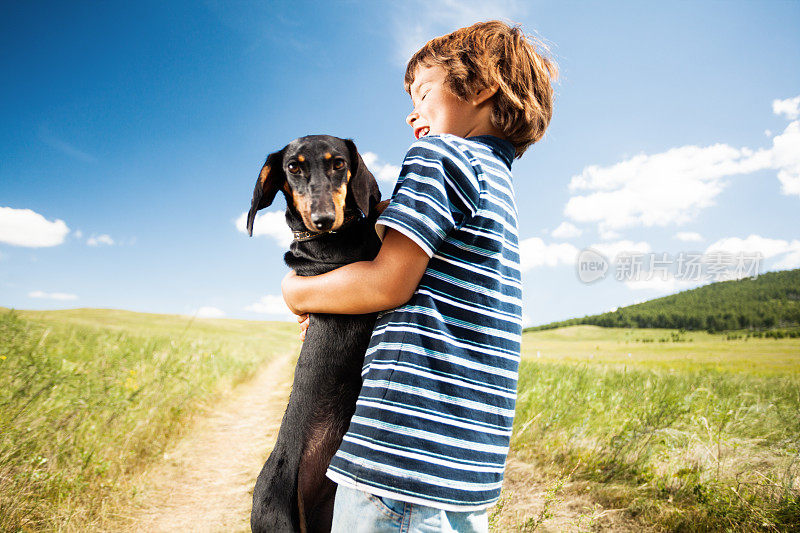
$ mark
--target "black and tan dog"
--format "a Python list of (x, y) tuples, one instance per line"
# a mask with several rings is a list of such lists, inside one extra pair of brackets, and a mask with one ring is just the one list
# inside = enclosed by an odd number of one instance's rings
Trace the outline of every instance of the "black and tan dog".
[[(327, 467), (349, 425), (361, 385), (361, 369), (376, 315), (345, 315), (313, 314), (295, 369), (293, 386), (275, 446), (259, 475), (254, 489), (250, 528), (255, 532), (330, 531), (336, 485), (325, 476)], [(315, 135), (297, 139), (267, 158), (257, 181), (247, 222), (248, 231), (251, 235), (256, 212), (271, 205), (278, 191), (282, 191), (287, 201), (286, 220), (295, 237), (283, 260), (300, 275), (316, 275), (355, 261), (372, 260), (381, 246), (374, 228), (379, 209), (380, 193), (373, 175), (368, 171), (353, 142), (329, 136)]]

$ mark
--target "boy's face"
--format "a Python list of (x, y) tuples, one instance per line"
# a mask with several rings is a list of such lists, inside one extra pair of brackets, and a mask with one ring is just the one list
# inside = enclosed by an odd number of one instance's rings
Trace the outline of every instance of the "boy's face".
[(417, 139), (429, 134), (452, 134), (462, 137), (468, 137), (480, 128), (478, 110), (475, 104), (462, 100), (452, 92), (445, 81), (447, 74), (446, 70), (439, 66), (430, 66), (420, 65), (416, 70), (410, 92), (414, 108), (405, 121), (414, 129), (414, 134)]

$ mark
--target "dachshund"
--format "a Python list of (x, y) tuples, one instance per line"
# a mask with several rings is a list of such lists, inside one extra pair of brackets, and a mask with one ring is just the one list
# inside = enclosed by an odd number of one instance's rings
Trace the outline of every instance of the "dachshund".
[[(258, 476), (253, 493), (251, 528), (253, 532), (330, 531), (336, 485), (324, 475), (348, 428), (361, 386), (361, 369), (376, 317), (373, 313), (360, 315), (313, 314), (297, 362), (289, 402), (281, 423), (276, 444)], [(380, 203), (380, 192), (374, 177), (367, 168), (352, 141), (325, 135), (313, 135), (296, 139), (279, 151), (269, 155), (259, 174), (247, 220), (247, 230), (251, 237), (257, 211), (271, 205), (278, 191), (283, 192), (286, 200), (286, 222), (294, 234), (294, 239), (284, 257), (285, 264), (301, 275), (317, 275), (352, 262), (375, 259), (381, 243), (375, 231), (375, 221), (387, 202)]]

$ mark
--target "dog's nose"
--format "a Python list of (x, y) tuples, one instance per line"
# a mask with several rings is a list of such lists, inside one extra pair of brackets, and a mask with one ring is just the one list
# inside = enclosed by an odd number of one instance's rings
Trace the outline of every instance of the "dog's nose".
[(322, 213), (320, 214), (312, 214), (311, 219), (313, 223), (318, 230), (324, 230), (330, 228), (333, 224), (335, 219), (334, 215)]

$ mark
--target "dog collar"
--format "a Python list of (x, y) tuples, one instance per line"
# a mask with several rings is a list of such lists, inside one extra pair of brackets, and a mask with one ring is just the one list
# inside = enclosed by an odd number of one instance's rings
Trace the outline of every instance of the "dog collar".
[(336, 230), (330, 230), (322, 232), (300, 231), (293, 231), (294, 242), (301, 242), (310, 240), (329, 234), (334, 234), (342, 230), (355, 220), (361, 218), (361, 212), (357, 212), (346, 216), (341, 226)]

